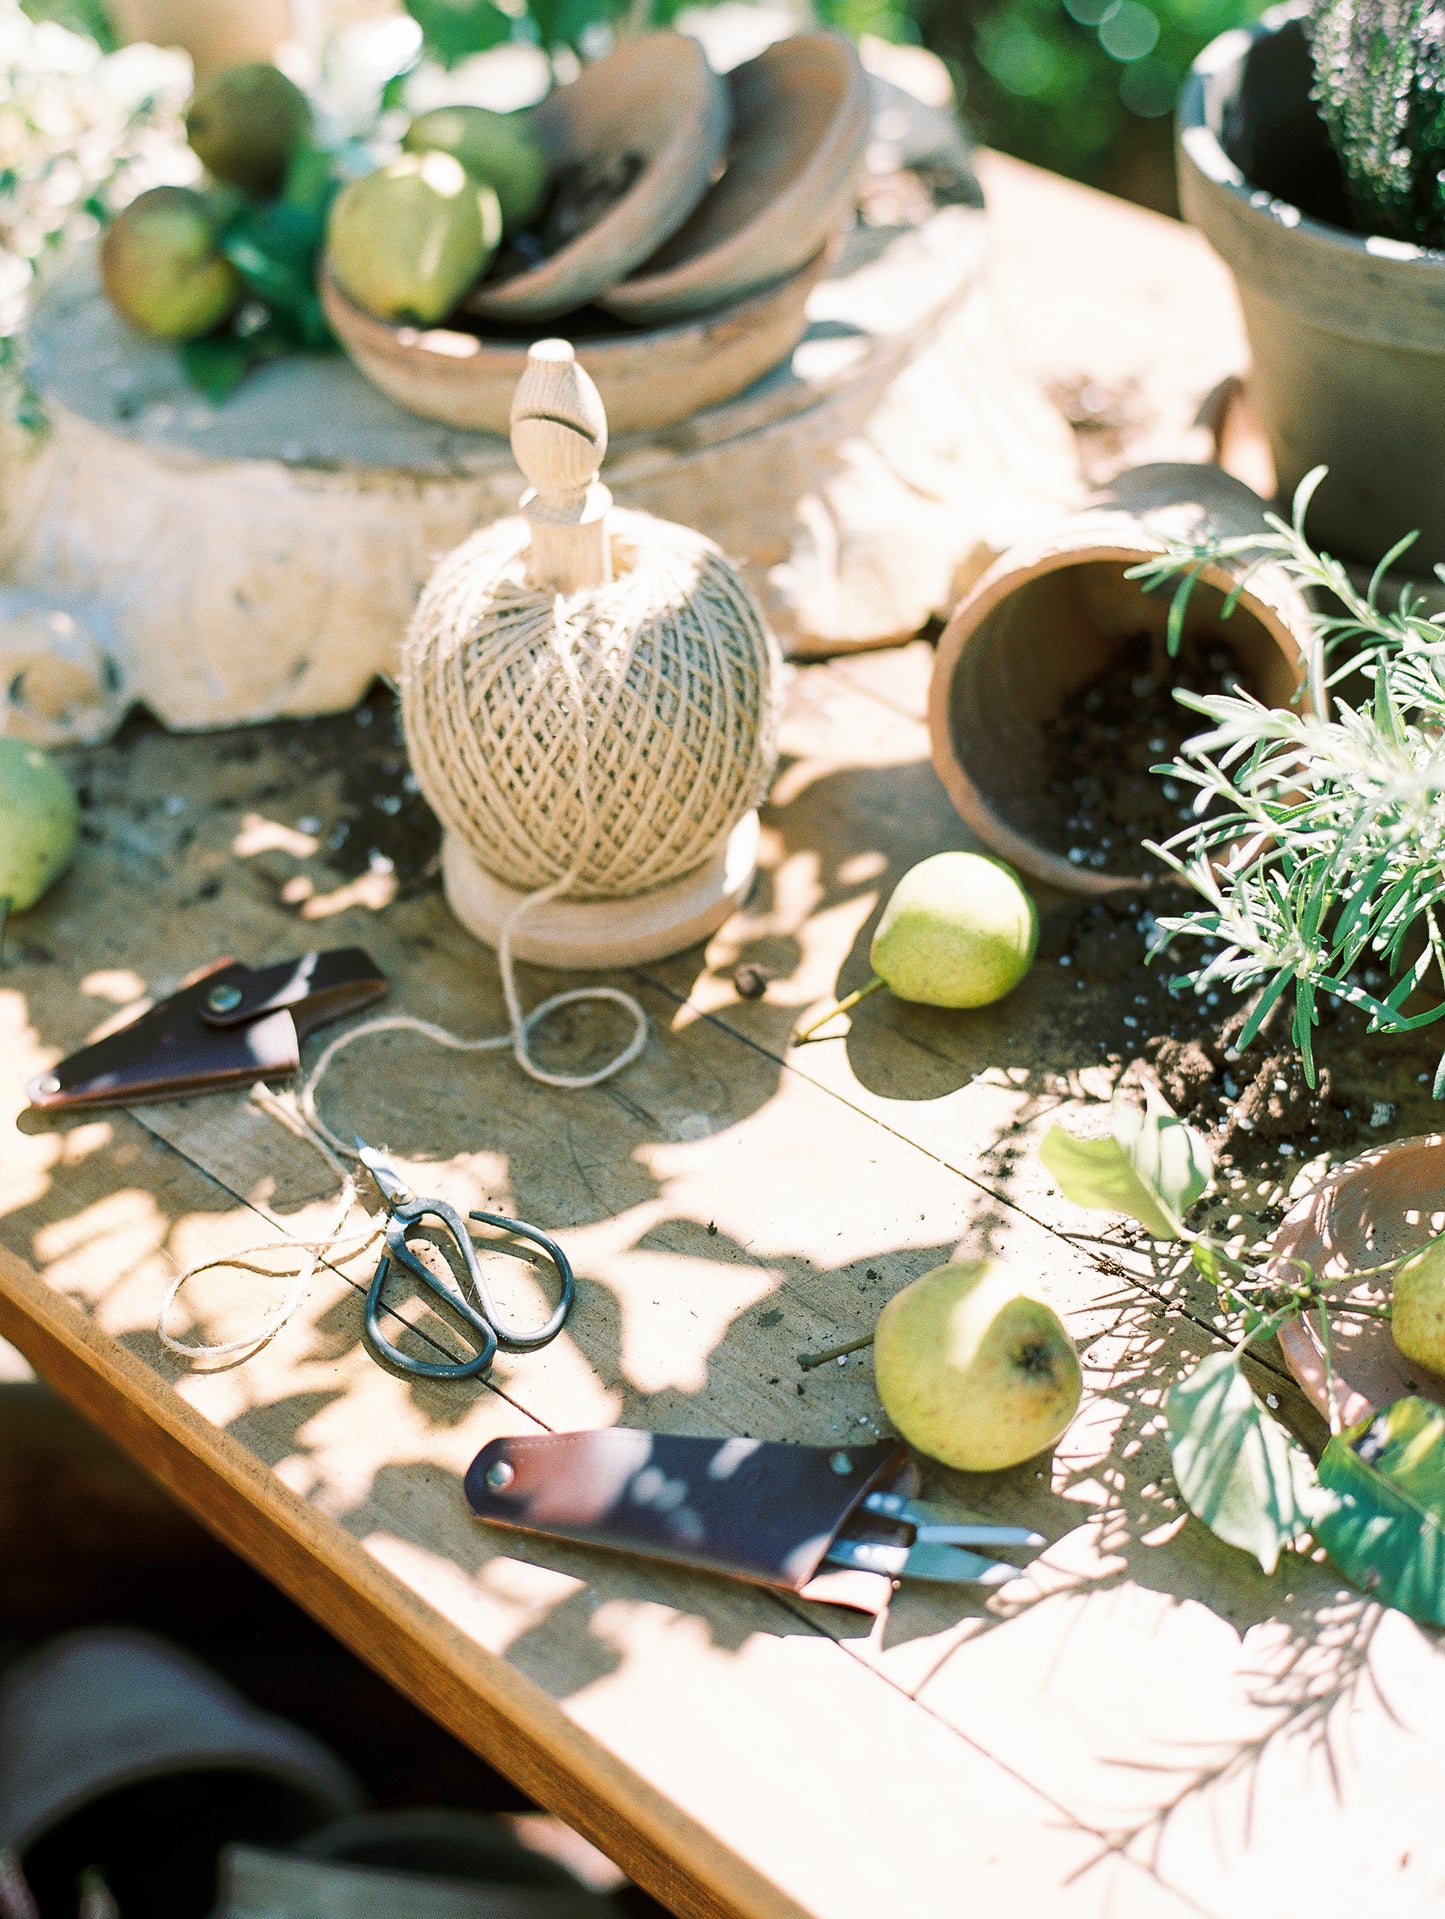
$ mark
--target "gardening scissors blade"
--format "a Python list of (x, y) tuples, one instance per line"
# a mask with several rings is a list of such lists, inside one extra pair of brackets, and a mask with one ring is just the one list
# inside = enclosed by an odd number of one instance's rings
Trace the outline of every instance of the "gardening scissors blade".
[(835, 1539), (825, 1556), (828, 1563), (853, 1569), (882, 1573), (890, 1577), (948, 1584), (999, 1585), (1020, 1576), (1018, 1568), (1005, 1562), (993, 1561), (953, 1545), (937, 1544), (894, 1545), (842, 1537)]
[(1027, 1528), (995, 1524), (973, 1517), (960, 1521), (945, 1508), (926, 1501), (909, 1499), (899, 1494), (880, 1491), (868, 1495), (861, 1504), (864, 1511), (914, 1527), (915, 1543), (966, 1546), (1041, 1549), (1048, 1543), (1043, 1536)]
[(410, 1197), (409, 1189), (389, 1166), (377, 1150), (370, 1147), (359, 1135), (353, 1134), (360, 1162), (364, 1165), (390, 1210)]

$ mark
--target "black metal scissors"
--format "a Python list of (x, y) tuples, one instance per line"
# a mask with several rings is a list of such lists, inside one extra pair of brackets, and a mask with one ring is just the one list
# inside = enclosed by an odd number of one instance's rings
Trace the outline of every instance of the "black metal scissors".
[[(505, 1230), (536, 1245), (554, 1263), (561, 1281), (561, 1296), (555, 1310), (541, 1327), (528, 1333), (508, 1326), (497, 1310), (479, 1266), (471, 1236), (458, 1212), (442, 1199), (415, 1197), (379, 1154), (357, 1136), (357, 1151), (383, 1198), (388, 1214), (384, 1230), (386, 1244), (368, 1293), (365, 1314), (366, 1337), (379, 1354), (408, 1374), (430, 1379), (453, 1380), (478, 1377), (489, 1369), (497, 1351), (533, 1351), (552, 1341), (562, 1329), (574, 1300), (575, 1278), (566, 1254), (551, 1237), (529, 1224), (484, 1211), (471, 1211), (468, 1218)], [(381, 1325), (384, 1286), (393, 1259), (458, 1315), (476, 1336), (476, 1354), (466, 1362), (432, 1363), (404, 1354), (386, 1338)], [(449, 1272), (431, 1271), (410, 1248), (406, 1235), (428, 1217), (439, 1222), (459, 1251), (477, 1301), (475, 1307)]]

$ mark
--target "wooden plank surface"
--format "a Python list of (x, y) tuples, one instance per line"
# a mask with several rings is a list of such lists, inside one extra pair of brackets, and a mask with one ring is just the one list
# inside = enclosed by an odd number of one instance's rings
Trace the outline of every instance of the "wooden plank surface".
[[(1038, 1170), (1032, 1147), (1054, 1116), (1097, 1127), (1121, 1064), (1071, 975), (1048, 959), (1003, 1007), (966, 1017), (869, 1000), (845, 1041), (790, 1047), (799, 1012), (862, 978), (870, 924), (902, 869), (966, 838), (929, 768), (921, 717), (931, 654), (923, 645), (797, 673), (755, 894), (710, 945), (632, 977), (653, 1027), (646, 1054), (618, 1082), (577, 1095), (545, 1092), (496, 1054), (459, 1059), (397, 1034), (343, 1055), (324, 1097), (327, 1114), (396, 1151), (428, 1189), (537, 1220), (559, 1233), (580, 1274), (575, 1319), (545, 1354), (501, 1358), (491, 1385), (418, 1385), (375, 1366), (360, 1342), (366, 1261), (321, 1267), (287, 1330), (243, 1366), (193, 1371), (164, 1353), (153, 1327), (166, 1276), (208, 1251), (317, 1230), (335, 1186), (324, 1164), (241, 1095), (225, 1095), (52, 1124), (22, 1112), (22, 1080), (201, 961), (227, 951), (257, 963), (319, 944), (363, 943), (393, 980), (393, 1006), (471, 1035), (501, 1028), (495, 964), (450, 921), (433, 880), (337, 866), (330, 849), (348, 775), (342, 733), (319, 755), (302, 727), (179, 740), (141, 724), (84, 759), (89, 834), (74, 872), (15, 931), (16, 965), (0, 977), (0, 1331), (210, 1525), (458, 1735), (594, 1840), (679, 1914), (780, 1919), (1007, 1910), (1035, 1915), (1293, 1914), (1365, 1893), (1391, 1913), (1427, 1909), (1445, 1873), (1431, 1787), (1441, 1765), (1445, 1674), (1433, 1637), (1345, 1590), (1326, 1564), (1300, 1560), (1271, 1582), (1183, 1515), (1169, 1477), (1158, 1406), (1170, 1375), (1218, 1341), (1208, 1302), (1098, 1218), (1067, 1208)], [(931, 1495), (1032, 1520), (1051, 1546), (1017, 1581), (988, 1596), (907, 1587), (879, 1625), (706, 1578), (489, 1532), (469, 1517), (458, 1480), (476, 1449), (494, 1434), (615, 1422), (836, 1443), (884, 1430), (867, 1354), (803, 1375), (798, 1353), (868, 1328), (884, 1298), (959, 1245), (1002, 1252), (1048, 1280), (1084, 1353), (1086, 1403), (1053, 1458), (983, 1482), (932, 1470)], [(1112, 363), (1099, 339), (1114, 275), (1150, 304), (1148, 378), (1094, 457), (1195, 449), (1192, 408), (1239, 353), (1237, 318), (1196, 236), (989, 157), (1002, 291), (1017, 304), (1019, 349), (1056, 384)], [(265, 1281), (219, 1272), (192, 1284), (176, 1322), (209, 1339), (237, 1336), (274, 1295)], [(1066, 239), (1078, 313), (1036, 308)], [(590, 1014), (554, 1043), (574, 1062), (608, 1041)], [(516, 1311), (542, 1301), (530, 1268), (497, 1261)], [(762, 999), (742, 999), (731, 975), (745, 957), (772, 976)], [(447, 1342), (436, 1320), (410, 1313), (396, 1338)], [(562, 982), (524, 972), (532, 1001)], [(1174, 320), (1194, 358), (1170, 359)]]

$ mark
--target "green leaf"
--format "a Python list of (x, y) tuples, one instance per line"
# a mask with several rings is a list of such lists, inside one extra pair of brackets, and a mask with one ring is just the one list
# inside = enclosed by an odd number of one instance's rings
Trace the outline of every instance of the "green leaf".
[(406, 0), (407, 10), (421, 27), (427, 50), (448, 69), (471, 56), (507, 42), (512, 35), (512, 22), (508, 14), (489, 0)]
[(1055, 1124), (1040, 1143), (1039, 1158), (1065, 1197), (1076, 1204), (1099, 1210), (1126, 1213), (1138, 1221), (1151, 1236), (1160, 1239), (1177, 1239), (1177, 1230), (1135, 1172), (1119, 1143), (1113, 1137), (1082, 1141)]
[(1207, 1147), (1197, 1133), (1168, 1109), (1146, 1113), (1116, 1098), (1112, 1110), (1113, 1138), (1081, 1141), (1055, 1125), (1040, 1144), (1040, 1159), (1068, 1199), (1085, 1207), (1130, 1214), (1156, 1239), (1171, 1240), (1181, 1237), (1184, 1215), (1209, 1186), (1213, 1169)]
[(282, 203), (319, 216), (322, 223), (339, 184), (333, 177), (333, 156), (331, 151), (304, 139), (293, 151), (279, 198)]
[(1111, 1108), (1112, 1132), (1139, 1179), (1161, 1204), (1162, 1209), (1178, 1230), (1191, 1206), (1209, 1189), (1213, 1174), (1212, 1159), (1202, 1138), (1160, 1100), (1159, 1110), (1143, 1111), (1116, 1097)]
[(1219, 1538), (1254, 1555), (1267, 1575), (1274, 1570), (1280, 1551), (1310, 1527), (1318, 1489), (1308, 1456), (1260, 1406), (1233, 1353), (1217, 1353), (1172, 1384), (1166, 1402), (1170, 1449), (1176, 1480), (1190, 1508)]
[(1445, 1409), (1418, 1397), (1408, 1397), (1329, 1441), (1320, 1463), (1319, 1478), (1332, 1498), (1314, 1517), (1313, 1532), (1343, 1573), (1361, 1588), (1416, 1619), (1439, 1625), (1445, 1624)]
[(119, 41), (102, 0), (22, 0), (22, 10), (29, 18), (38, 22), (52, 21), (70, 31), (93, 39), (104, 54), (117, 51)]
[(187, 343), (180, 348), (181, 366), (187, 381), (217, 406), (235, 391), (252, 368), (284, 354), (289, 348), (272, 332), (264, 330), (248, 336), (223, 333)]
[(330, 335), (315, 288), (315, 265), (324, 235), (324, 216), (320, 209), (282, 202), (247, 208), (229, 223), (222, 236), (221, 250), (242, 275), (250, 291), (284, 322), (299, 346), (318, 349), (330, 344)]

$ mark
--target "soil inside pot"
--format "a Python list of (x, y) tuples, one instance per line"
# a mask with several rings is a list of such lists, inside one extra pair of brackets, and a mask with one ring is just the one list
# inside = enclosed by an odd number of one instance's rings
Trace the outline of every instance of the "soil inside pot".
[(1302, 21), (1294, 20), (1253, 43), (1243, 69), (1240, 109), (1228, 118), (1221, 143), (1249, 182), (1316, 219), (1348, 230), (1355, 227), (1342, 171), (1325, 126), (1312, 97), (1315, 72)]
[(1150, 770), (1174, 758), (1187, 740), (1208, 729), (1204, 717), (1175, 700), (1176, 689), (1209, 694), (1249, 687), (1248, 678), (1232, 645), (1218, 633), (1186, 637), (1177, 658), (1168, 658), (1162, 638), (1140, 633), (1126, 640), (1105, 670), (1079, 688), (1061, 711), (1043, 727), (1051, 775), (1037, 828), (1040, 838), (1081, 868), (1140, 876), (1161, 876), (1162, 864), (1143, 842), (1164, 841), (1190, 823), (1196, 788)]

